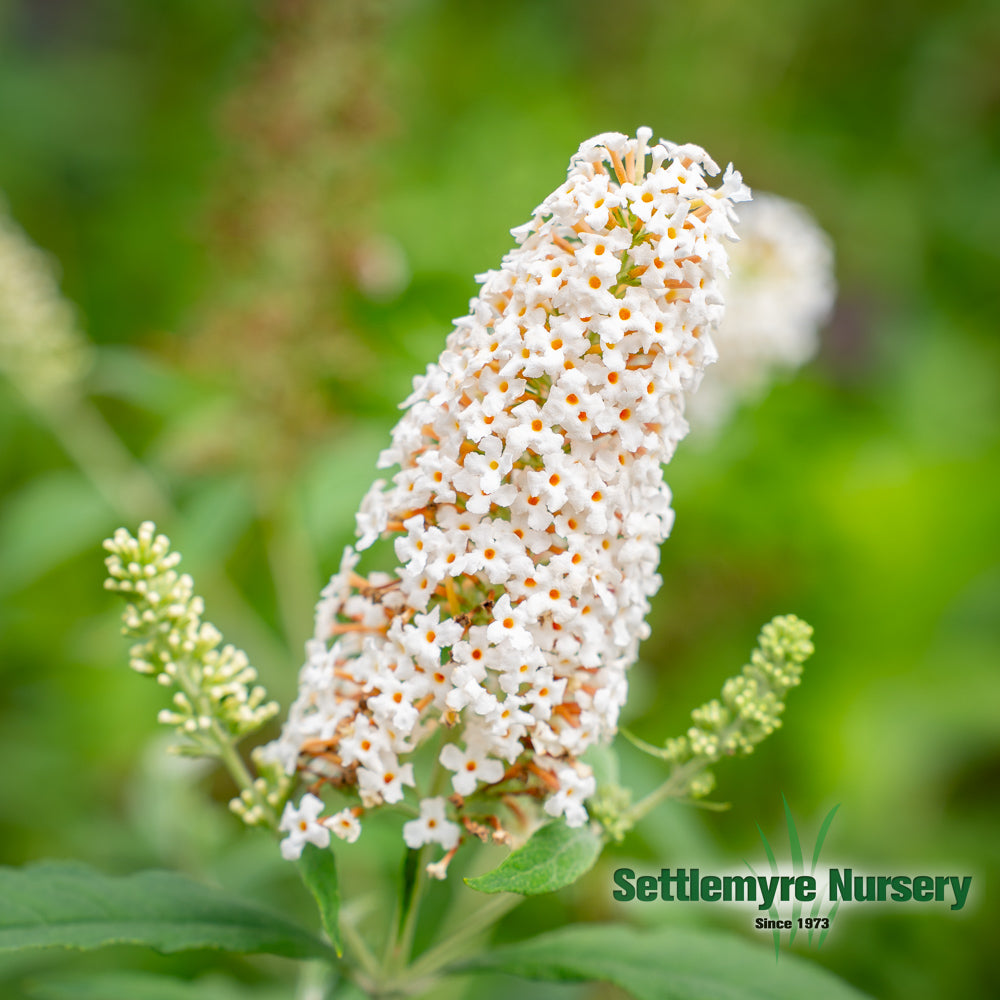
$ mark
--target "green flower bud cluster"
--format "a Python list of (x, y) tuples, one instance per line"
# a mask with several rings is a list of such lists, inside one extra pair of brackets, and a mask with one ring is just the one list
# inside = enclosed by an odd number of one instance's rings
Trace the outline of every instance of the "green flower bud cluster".
[(800, 683), (803, 664), (814, 651), (811, 625), (792, 615), (776, 617), (763, 627), (749, 664), (743, 667), (741, 673), (725, 682), (720, 699), (714, 699), (692, 712), (693, 724), (685, 735), (668, 740), (662, 747), (652, 745), (624, 731), (626, 736), (638, 749), (673, 765), (666, 781), (620, 815), (615, 815), (614, 803), (608, 801), (602, 823), (615, 836), (632, 827), (658, 804), (668, 798), (687, 799), (703, 798), (713, 790), (716, 780), (708, 767), (723, 757), (749, 753), (781, 724), (785, 691)]
[(132, 598), (123, 615), (123, 635), (140, 640), (130, 649), (130, 666), (141, 673), (154, 675), (162, 685), (175, 688), (172, 708), (161, 711), (159, 721), (175, 728), (187, 740), (177, 751), (195, 755), (219, 756), (237, 740), (262, 726), (279, 712), (278, 704), (270, 702), (244, 652), (231, 645), (220, 646), (223, 635), (210, 623), (201, 621), (205, 603), (194, 593), (192, 577), (175, 572), (181, 555), (171, 551), (168, 538), (157, 534), (151, 521), (141, 524), (137, 538), (121, 528), (103, 546), (112, 554), (105, 560), (109, 574), (105, 587)]
[(258, 775), (249, 786), (242, 789), (239, 795), (230, 800), (229, 807), (232, 812), (250, 826), (272, 823), (272, 817), (279, 813), (287, 798), (294, 782), (294, 778), (286, 773), (280, 762), (268, 759), (263, 747), (256, 747), (250, 755)]
[(599, 823), (608, 838), (620, 843), (633, 824), (627, 817), (632, 801), (631, 791), (616, 784), (598, 786), (594, 796), (587, 800), (587, 806), (590, 816)]
[[(684, 736), (670, 740), (657, 755), (683, 767), (685, 772), (694, 771), (692, 763), (711, 764), (723, 757), (749, 753), (781, 724), (785, 692), (800, 683), (804, 661), (814, 652), (811, 626), (793, 615), (777, 617), (763, 627), (749, 663), (743, 667), (741, 674), (725, 681), (720, 699), (714, 699), (692, 712), (693, 724)], [(685, 792), (693, 797), (700, 797), (710, 792), (715, 782), (710, 773), (700, 768), (692, 777)]]

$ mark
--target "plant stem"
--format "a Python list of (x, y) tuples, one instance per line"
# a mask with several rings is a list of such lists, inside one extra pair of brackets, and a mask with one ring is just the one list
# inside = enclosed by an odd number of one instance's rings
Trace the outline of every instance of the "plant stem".
[(632, 806), (624, 815), (623, 819), (628, 829), (634, 826), (658, 805), (669, 798), (677, 796), (685, 791), (691, 777), (707, 766), (707, 762), (697, 758), (675, 768), (667, 780)]
[(352, 922), (342, 913), (340, 923), (341, 931), (348, 951), (356, 957), (368, 980), (375, 983), (379, 978), (380, 972), (377, 960)]
[(187, 698), (195, 712), (195, 717), (206, 717), (210, 719), (209, 733), (220, 761), (226, 768), (240, 791), (247, 791), (260, 809), (266, 823), (272, 829), (277, 829), (278, 817), (271, 805), (255, 786), (253, 777), (247, 768), (236, 748), (234, 739), (214, 716), (207, 697), (189, 675), (187, 660), (179, 660), (176, 678), (178, 686)]
[[(682, 795), (687, 791), (691, 778), (718, 761), (701, 756), (696, 756), (682, 764), (675, 765), (666, 781), (633, 805), (622, 817), (629, 829), (642, 819), (659, 804), (669, 798)], [(738, 719), (728, 725), (719, 735), (719, 744), (724, 744), (727, 739), (741, 727)]]
[(490, 900), (475, 910), (454, 933), (423, 954), (408, 970), (409, 974), (416, 978), (428, 976), (440, 970), (460, 955), (464, 947), (469, 941), (488, 929), (508, 912), (523, 902), (524, 897), (514, 894), (502, 894)]
[(401, 966), (405, 967), (409, 962), (415, 935), (421, 900), (428, 881), (426, 867), (429, 850), (427, 844), (419, 850), (414, 888), (411, 895), (408, 908), (403, 916), (402, 928), (397, 946), (397, 960)]
[(336, 979), (335, 970), (325, 962), (309, 962), (301, 964), (294, 1000), (325, 1000), (329, 995), (330, 989)]
[(386, 987), (403, 978), (403, 973), (408, 964), (417, 922), (421, 900), (427, 884), (426, 864), (430, 845), (425, 845), (418, 850), (413, 887), (407, 898), (402, 899), (393, 920), (383, 959), (383, 974), (382, 985)]

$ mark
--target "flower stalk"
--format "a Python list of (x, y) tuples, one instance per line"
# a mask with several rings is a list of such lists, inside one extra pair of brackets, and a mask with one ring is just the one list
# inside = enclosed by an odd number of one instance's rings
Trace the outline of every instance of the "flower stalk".
[(714, 785), (714, 776), (708, 768), (723, 758), (752, 753), (755, 747), (780, 726), (786, 692), (800, 683), (804, 664), (814, 651), (811, 626), (794, 615), (777, 616), (763, 627), (749, 663), (742, 668), (741, 673), (725, 681), (720, 699), (714, 699), (691, 712), (693, 724), (684, 735), (668, 740), (663, 747), (656, 747), (626, 733), (630, 741), (640, 749), (674, 765), (667, 780), (616, 818), (610, 830), (617, 839), (667, 798), (700, 798), (710, 793)]

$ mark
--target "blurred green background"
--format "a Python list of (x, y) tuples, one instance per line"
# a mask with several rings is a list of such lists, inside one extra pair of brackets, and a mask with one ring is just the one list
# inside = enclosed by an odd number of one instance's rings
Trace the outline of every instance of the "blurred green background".
[[(815, 625), (817, 653), (777, 735), (750, 759), (719, 768), (716, 798), (733, 806), (723, 814), (666, 806), (573, 889), (520, 907), (502, 930), (511, 937), (571, 919), (696, 920), (753, 935), (747, 910), (612, 907), (609, 872), (626, 858), (643, 867), (736, 867), (761, 853), (755, 823), (775, 842), (783, 836), (782, 791), (808, 841), (831, 806), (841, 803), (823, 858), (870, 872), (973, 874), (968, 908), (855, 907), (814, 959), (885, 1000), (991, 995), (1000, 866), (1000, 562), (997, 543), (1000, 373), (995, 281), (1000, 259), (1000, 7), (989, 3), (747, 2), (407, 2), (10, 0), (0, 2), (0, 185), (14, 220), (52, 256), (94, 352), (84, 379), (40, 402), (12, 378), (0, 381), (0, 633), (0, 862), (72, 856), (113, 871), (175, 866), (296, 909), (303, 897), (271, 845), (204, 801), (229, 797), (225, 777), (163, 758), (154, 720), (162, 692), (126, 669), (116, 601), (102, 591), (101, 538), (150, 516), (174, 539), (207, 601), (207, 616), (249, 652), (274, 696), (290, 699), (315, 597), (353, 532), (353, 514), (412, 377), (433, 359), (475, 289), (473, 274), (497, 265), (514, 226), (563, 178), (568, 157), (588, 135), (649, 124), (659, 136), (699, 143), (755, 186), (805, 203), (836, 242), (839, 301), (818, 359), (755, 406), (740, 409), (710, 447), (682, 446), (668, 472), (678, 518), (660, 565), (664, 578), (625, 723), (649, 741), (670, 737), (746, 658), (762, 621), (792, 611)], [(121, 949), (120, 953), (0, 965), (3, 996), (22, 997), (41, 967), (177, 970), (190, 978), (218, 968), (264, 996), (289, 967), (197, 956), (167, 959)], [(385, 876), (378, 852), (399, 836), (394, 830), (362, 838), (347, 888), (358, 893)], [(655, 765), (622, 748), (623, 766), (637, 787), (655, 782)], [(583, 987), (517, 987), (522, 997), (613, 995)]]

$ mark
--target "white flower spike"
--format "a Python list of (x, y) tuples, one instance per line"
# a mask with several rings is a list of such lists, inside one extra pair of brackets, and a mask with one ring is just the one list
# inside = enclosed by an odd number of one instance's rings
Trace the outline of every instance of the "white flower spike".
[(497, 270), (480, 276), (481, 290), (448, 338), (440, 360), (419, 377), (379, 467), (399, 471), (372, 486), (358, 514), (359, 553), (381, 537), (391, 537), (399, 563), (392, 573), (358, 573), (358, 553), (350, 549), (320, 600), (298, 694), (280, 738), (268, 750), (289, 774), (302, 770), (311, 782), (358, 790), (365, 808), (400, 801), (416, 780), (410, 755), (443, 731), (437, 781), (451, 783), (452, 799), (423, 798), (420, 817), (403, 827), (408, 845), (439, 843), (452, 856), (461, 831), (445, 811), (467, 824), (517, 794), (543, 799), (545, 811), (575, 827), (585, 823), (594, 778), (578, 757), (590, 746), (613, 736), (627, 689), (626, 674), (647, 631), (648, 601), (658, 588), (658, 549), (674, 519), (662, 468), (687, 430), (683, 407), (716, 354), (711, 335), (723, 312), (719, 283), (727, 268), (725, 240), (733, 237), (734, 205), (750, 194), (731, 166), (715, 188), (707, 180), (719, 170), (702, 149), (663, 141), (650, 146), (651, 129), (640, 129), (636, 138), (610, 132), (586, 141), (571, 161), (567, 179), (514, 234), (517, 244)]

